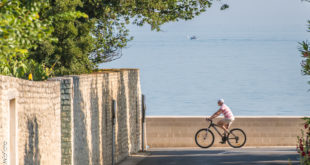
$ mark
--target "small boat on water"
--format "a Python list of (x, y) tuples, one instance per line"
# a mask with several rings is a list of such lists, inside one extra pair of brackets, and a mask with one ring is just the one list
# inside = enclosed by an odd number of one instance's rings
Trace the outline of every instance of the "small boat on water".
[(194, 35), (190, 37), (190, 40), (196, 40), (198, 38)]
[(199, 38), (195, 35), (187, 35), (187, 39), (194, 40), (198, 40)]

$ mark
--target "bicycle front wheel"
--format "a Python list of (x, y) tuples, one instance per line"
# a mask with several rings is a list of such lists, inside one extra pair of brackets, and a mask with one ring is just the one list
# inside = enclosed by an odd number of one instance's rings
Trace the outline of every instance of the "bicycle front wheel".
[(227, 140), (229, 145), (234, 148), (239, 148), (245, 145), (246, 141), (246, 135), (243, 130), (239, 129), (240, 128), (236, 128), (234, 129), (233, 129), (229, 132)]
[(214, 141), (214, 134), (208, 129), (201, 129), (196, 133), (195, 137), (195, 141), (198, 146), (202, 148), (208, 148), (213, 145)]

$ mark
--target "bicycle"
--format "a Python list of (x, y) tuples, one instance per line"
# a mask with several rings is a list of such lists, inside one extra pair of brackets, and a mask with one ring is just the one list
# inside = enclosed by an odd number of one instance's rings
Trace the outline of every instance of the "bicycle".
[(227, 141), (230, 146), (234, 148), (240, 148), (245, 145), (246, 141), (246, 135), (242, 129), (238, 128), (234, 128), (230, 130), (227, 136), (223, 136), (216, 127), (218, 127), (222, 129), (219, 125), (213, 123), (213, 121), (209, 119), (206, 119), (210, 121), (210, 126), (209, 124), (208, 128), (203, 128), (197, 131), (197, 132), (195, 135), (195, 141), (198, 146), (202, 148), (208, 148), (212, 146), (214, 142), (214, 135), (212, 131), (210, 129), (211, 127), (221, 136), (223, 141)]

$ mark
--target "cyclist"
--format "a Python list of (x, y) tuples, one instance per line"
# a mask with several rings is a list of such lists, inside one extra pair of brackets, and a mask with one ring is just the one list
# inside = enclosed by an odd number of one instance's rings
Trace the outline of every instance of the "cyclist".
[(234, 118), (233, 114), (231, 110), (228, 106), (224, 104), (224, 99), (219, 99), (218, 102), (219, 107), (220, 105), (220, 109), (211, 116), (212, 117), (206, 118), (206, 120), (210, 119), (211, 120), (217, 117), (221, 114), (225, 115), (223, 116), (225, 117), (216, 124), (218, 125), (225, 131), (224, 134), (223, 139), (222, 137), (222, 142), (219, 142), (223, 144), (225, 143), (227, 138), (226, 137), (226, 132), (228, 135), (228, 129), (230, 125), (231, 125), (234, 120)]

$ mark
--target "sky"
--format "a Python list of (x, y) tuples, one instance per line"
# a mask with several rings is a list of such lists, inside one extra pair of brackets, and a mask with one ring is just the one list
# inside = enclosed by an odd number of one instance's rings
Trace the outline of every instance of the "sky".
[[(276, 30), (279, 32), (291, 32), (293, 28), (295, 32), (297, 30), (304, 32), (306, 31), (307, 22), (310, 18), (310, 3), (299, 0), (234, 0), (230, 1), (214, 1), (212, 7), (205, 12), (192, 20), (186, 21), (181, 21), (172, 23), (168, 23), (162, 26), (162, 30), (172, 29), (176, 32), (209, 31), (216, 33), (228, 32), (227, 33), (244, 31), (249, 33), (256, 32), (273, 32)], [(150, 27), (146, 26), (142, 27), (130, 26), (132, 34), (138, 35), (144, 32), (150, 33)], [(222, 3), (228, 3), (230, 7), (223, 11), (219, 9)]]

